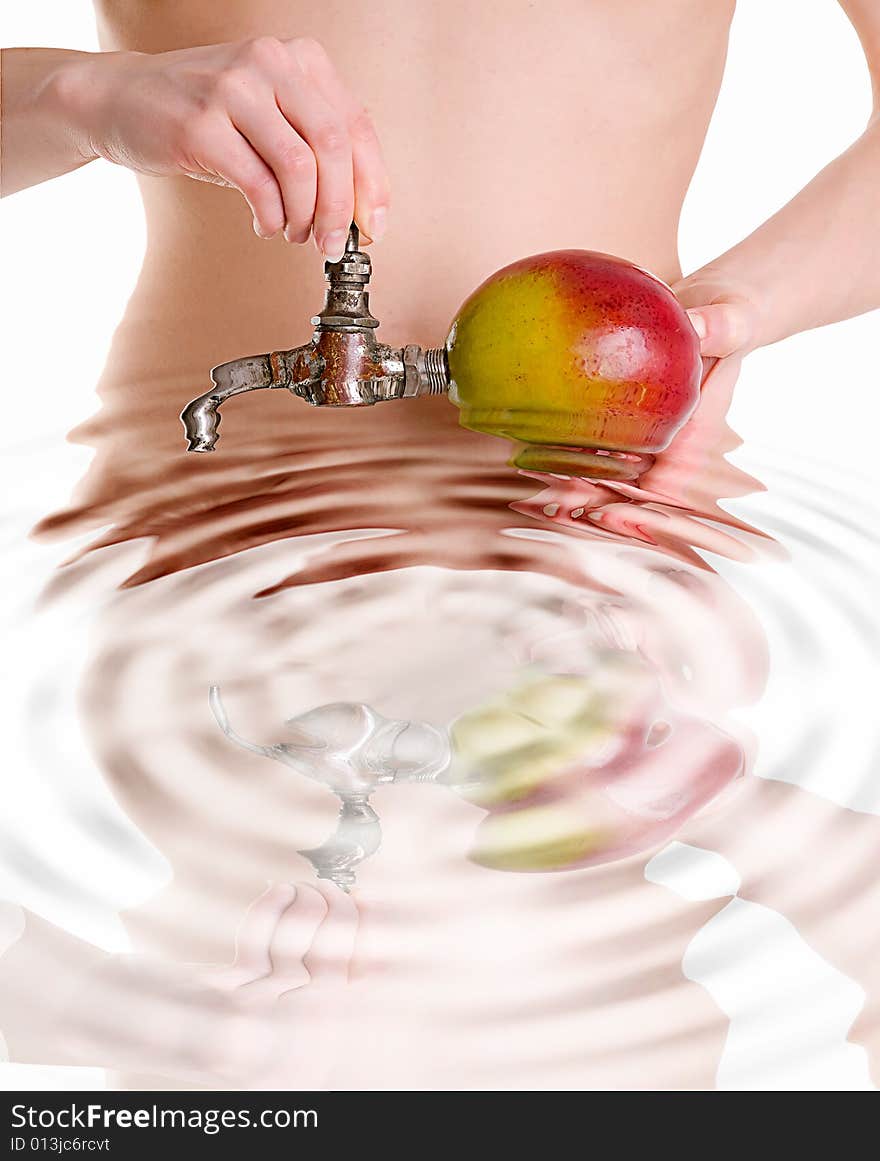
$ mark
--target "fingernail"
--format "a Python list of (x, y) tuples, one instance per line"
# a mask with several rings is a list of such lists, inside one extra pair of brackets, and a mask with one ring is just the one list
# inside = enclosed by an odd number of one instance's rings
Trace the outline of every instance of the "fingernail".
[(707, 333), (707, 328), (705, 320), (702, 315), (697, 312), (692, 312), (688, 311), (687, 313), (691, 323), (697, 335), (701, 340), (705, 338)]
[(253, 220), (253, 228), (258, 237), (262, 239), (268, 239), (273, 236), (263, 228), (256, 218)]
[(323, 240), (322, 249), (324, 255), (327, 261), (334, 262), (340, 261), (345, 252), (345, 246), (347, 238), (347, 232), (343, 231), (334, 231)]
[(385, 233), (387, 217), (387, 210), (383, 207), (378, 207), (372, 212), (369, 225), (369, 231), (371, 238), (374, 242), (380, 240)]

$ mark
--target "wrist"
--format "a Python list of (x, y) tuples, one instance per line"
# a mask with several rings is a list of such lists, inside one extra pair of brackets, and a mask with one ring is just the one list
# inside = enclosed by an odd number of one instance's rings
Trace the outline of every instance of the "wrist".
[(69, 127), (73, 143), (85, 162), (106, 156), (104, 141), (108, 121), (107, 112), (113, 105), (120, 60), (141, 54), (124, 52), (99, 52), (95, 53), (81, 53), (59, 65), (47, 83), (47, 99), (52, 106), (53, 113)]

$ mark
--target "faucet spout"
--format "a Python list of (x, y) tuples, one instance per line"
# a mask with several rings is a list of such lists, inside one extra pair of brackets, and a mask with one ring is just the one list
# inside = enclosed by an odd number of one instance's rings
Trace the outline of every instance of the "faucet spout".
[(188, 452), (209, 452), (215, 449), (220, 421), (219, 408), (228, 398), (255, 390), (285, 387), (293, 390), (312, 379), (316, 371), (313, 349), (309, 346), (288, 351), (249, 356), (222, 364), (211, 370), (212, 389), (191, 401), (180, 414), (188, 442)]

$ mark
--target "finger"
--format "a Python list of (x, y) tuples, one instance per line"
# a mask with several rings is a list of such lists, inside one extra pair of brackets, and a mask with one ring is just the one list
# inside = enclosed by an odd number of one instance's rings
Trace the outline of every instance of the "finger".
[(354, 219), (367, 241), (378, 241), (385, 232), (390, 195), (389, 180), (377, 133), (369, 113), (350, 96), (331, 66), (325, 70), (317, 69), (317, 78), (324, 94), (331, 105), (344, 110), (351, 144), (354, 192)]
[(350, 224), (354, 215), (354, 194), (352, 148), (345, 109), (338, 106), (325, 96), (321, 80), (332, 68), (322, 48), (315, 42), (305, 40), (292, 43), (296, 67), (287, 71), (277, 84), (276, 100), (286, 119), (311, 147), (317, 161), (317, 191), (313, 230), (317, 246), (328, 260), (334, 261), (342, 258)]
[(236, 934), (236, 950), (233, 968), (241, 977), (242, 982), (262, 978), (272, 971), (270, 948), (279, 922), (296, 896), (296, 889), (289, 883), (270, 884), (270, 886), (248, 908)]
[(702, 364), (701, 387), (704, 387), (711, 373), (719, 363), (718, 357), (712, 357), (702, 356)]
[(321, 880), (316, 886), (325, 900), (327, 912), (315, 935), (304, 961), (313, 983), (343, 982), (347, 979), (349, 967), (353, 954), (358, 922), (358, 909), (352, 897), (333, 884)]
[(713, 525), (674, 511), (660, 511), (636, 504), (616, 504), (588, 513), (590, 521), (608, 531), (638, 539), (657, 546), (685, 544), (694, 549), (706, 550), (731, 560), (750, 561), (756, 556), (748, 544)]
[(271, 238), (283, 228), (285, 220), (284, 203), (281, 190), (272, 170), (262, 159), (242, 134), (226, 121), (219, 121), (202, 135), (199, 163), (206, 172), (216, 174), (220, 179), (239, 190), (247, 201), (253, 215), (255, 231), (262, 237)]
[[(315, 156), (317, 169), (317, 186), (313, 227), (314, 236), (319, 249), (328, 261), (338, 261), (343, 256), (349, 227), (354, 215), (354, 200), (351, 146), (346, 129), (336, 114), (315, 95), (309, 102), (299, 102), (300, 107), (295, 126), (309, 144)], [(283, 109), (289, 120), (294, 115)]]
[(687, 313), (701, 343), (701, 353), (704, 357), (724, 358), (746, 347), (752, 338), (753, 323), (750, 310), (745, 306), (738, 303), (718, 303), (688, 310)]
[(341, 80), (326, 53), (318, 52), (313, 54), (310, 70), (311, 76), (330, 105), (344, 111), (351, 142), (355, 206), (354, 219), (365, 236), (364, 241), (377, 241), (384, 234), (390, 197), (390, 186), (378, 136), (368, 111), (356, 102)]
[(300, 986), (308, 980), (304, 959), (319, 927), (328, 912), (327, 904), (321, 893), (310, 884), (300, 883), (296, 887), (296, 897), (284, 913), (276, 929), (270, 951), (272, 967), (273, 983), (277, 982), (279, 991)]
[(590, 481), (574, 477), (563, 481), (546, 474), (520, 470), (520, 475), (535, 479), (545, 486), (543, 490), (532, 497), (509, 504), (513, 510), (539, 520), (549, 519), (559, 523), (578, 523), (588, 511), (618, 499), (618, 494), (608, 487), (598, 485)]
[(271, 103), (264, 102), (236, 110), (233, 115), (233, 123), (272, 171), (282, 195), (285, 237), (291, 242), (303, 243), (308, 239), (315, 213), (317, 186), (317, 167), (315, 157), (310, 147), (292, 127), (281, 113), (272, 96)]
[(362, 110), (355, 114), (350, 123), (350, 133), (352, 144), (353, 175), (355, 200), (354, 219), (369, 241), (378, 241), (385, 234), (390, 196), (389, 181), (377, 134), (366, 111)]

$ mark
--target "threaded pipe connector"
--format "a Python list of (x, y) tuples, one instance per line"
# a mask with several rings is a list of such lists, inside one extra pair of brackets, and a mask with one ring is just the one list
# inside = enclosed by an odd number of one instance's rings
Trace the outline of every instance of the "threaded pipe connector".
[(425, 349), (423, 353), (423, 364), (422, 368), (423, 394), (434, 395), (445, 393), (449, 386), (449, 373), (446, 349), (442, 347)]

